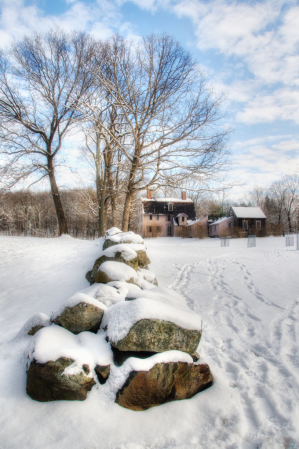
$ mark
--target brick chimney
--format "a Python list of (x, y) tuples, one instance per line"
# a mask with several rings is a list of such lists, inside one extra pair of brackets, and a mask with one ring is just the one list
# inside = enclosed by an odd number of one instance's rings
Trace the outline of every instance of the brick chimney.
[(182, 192), (181, 194), (181, 198), (182, 200), (186, 200), (186, 192)]
[(147, 199), (151, 199), (151, 191), (149, 190), (147, 190)]

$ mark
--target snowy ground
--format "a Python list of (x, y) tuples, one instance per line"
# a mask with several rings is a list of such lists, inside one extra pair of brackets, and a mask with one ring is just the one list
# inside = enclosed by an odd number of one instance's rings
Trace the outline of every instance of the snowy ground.
[(174, 402), (142, 412), (134, 412), (105, 401), (99, 388), (91, 390), (85, 402), (63, 402), (39, 403), (32, 400), (25, 393), (26, 375), (23, 354), (25, 344), (12, 340), (27, 319), (39, 311), (49, 315), (74, 293), (88, 286), (84, 276), (100, 251), (101, 241), (83, 241), (65, 237), (50, 239), (11, 237), (0, 237), (0, 449), (50, 449), (96, 449), (189, 448), (218, 449), (288, 449), (299, 448), (299, 251), (285, 247), (284, 238), (271, 238), (257, 239), (257, 248), (246, 248), (247, 240), (233, 240), (229, 248), (221, 248), (219, 240), (213, 239), (204, 240), (169, 238), (146, 240), (152, 270), (156, 273), (160, 286), (173, 288), (185, 297), (189, 306), (203, 318), (203, 337), (200, 344), (200, 357), (209, 364), (216, 380), (212, 387), (189, 400)]

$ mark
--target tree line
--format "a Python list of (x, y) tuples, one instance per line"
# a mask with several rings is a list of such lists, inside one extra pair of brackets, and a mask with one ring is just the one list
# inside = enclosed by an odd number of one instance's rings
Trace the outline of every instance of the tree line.
[[(53, 210), (58, 226), (58, 234), (73, 233), (78, 223), (74, 217), (80, 217), (80, 228), (96, 229), (101, 237), (108, 225), (119, 226), (125, 231), (134, 227), (134, 207), (139, 193), (148, 188), (154, 191), (175, 188), (190, 179), (197, 183), (196, 190), (212, 181), (223, 168), (227, 160), (226, 144), (229, 130), (221, 126), (221, 105), (224, 97), (215, 95), (198, 65), (181, 45), (168, 35), (152, 35), (131, 43), (116, 34), (106, 41), (97, 41), (87, 34), (74, 32), (67, 34), (58, 28), (43, 34), (33, 34), (16, 43), (0, 55), (0, 185), (4, 206), (2, 213), (5, 223), (12, 223), (8, 210), (12, 210), (19, 201), (24, 202), (22, 216), (15, 219), (18, 227), (26, 232), (30, 223), (31, 228), (54, 229)], [(70, 160), (71, 150), (67, 140), (78, 131), (84, 138), (83, 153), (94, 169), (94, 189), (61, 191), (57, 182), (57, 166)], [(25, 179), (30, 186), (45, 178), (49, 181), (52, 204), (48, 193), (8, 193), (10, 189)], [(48, 205), (48, 214), (39, 212), (43, 199)], [(27, 217), (29, 209), (33, 220)], [(33, 201), (29, 208), (24, 204)]]
[[(193, 199), (197, 218), (208, 215), (210, 220), (216, 220), (224, 216), (228, 216), (230, 206), (259, 206), (267, 216), (267, 235), (282, 235), (283, 231), (288, 232), (299, 232), (299, 175), (287, 175), (274, 182), (267, 188), (257, 186), (244, 198), (238, 201), (230, 200), (228, 192), (213, 193), (208, 191), (202, 192), (193, 191), (188, 195)], [(55, 237), (59, 235), (59, 230), (51, 191), (40, 192), (25, 190), (10, 192), (3, 192), (0, 196), (0, 232), (10, 235), (19, 235), (49, 237)], [(98, 208), (97, 191), (93, 188), (78, 188), (61, 191), (61, 200), (64, 210), (69, 234), (74, 237), (86, 239), (92, 239), (100, 237), (98, 222)], [(114, 226), (121, 227), (125, 193), (120, 193), (116, 199), (114, 212), (110, 204), (106, 211), (106, 223), (108, 228)], [(137, 223), (138, 215), (137, 210), (140, 197), (135, 194), (130, 211), (128, 229), (137, 232)], [(157, 193), (163, 197), (179, 197), (182, 189), (164, 188)]]

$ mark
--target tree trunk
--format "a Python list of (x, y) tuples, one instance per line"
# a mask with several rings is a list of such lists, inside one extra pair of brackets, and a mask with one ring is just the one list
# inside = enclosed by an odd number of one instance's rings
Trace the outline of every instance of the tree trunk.
[(48, 162), (49, 178), (50, 182), (52, 195), (54, 203), (59, 229), (59, 235), (66, 234), (68, 234), (68, 230), (67, 223), (63, 207), (61, 202), (60, 195), (56, 181), (54, 171), (53, 159), (49, 157)]
[(98, 215), (98, 228), (100, 237), (103, 237), (105, 235), (106, 227), (106, 212), (105, 207), (106, 181), (106, 177), (103, 171), (102, 156), (100, 146), (100, 136), (98, 132), (96, 135), (96, 187), (97, 193)]
[(289, 211), (291, 210), (287, 211), (287, 217), (289, 232), (292, 232), (292, 226), (291, 215), (291, 211)]
[(128, 232), (129, 228), (129, 222), (131, 206), (133, 194), (132, 192), (128, 191), (126, 195), (123, 213), (122, 227), (122, 231), (124, 232)]

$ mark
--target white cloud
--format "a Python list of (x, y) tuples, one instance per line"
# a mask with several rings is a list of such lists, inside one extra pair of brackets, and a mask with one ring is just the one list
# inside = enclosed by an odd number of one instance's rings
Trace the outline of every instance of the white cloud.
[[(202, 50), (214, 50), (223, 54), (229, 62), (229, 67), (223, 67), (222, 74), (222, 79), (216, 78), (216, 83), (228, 92), (229, 99), (238, 103), (238, 108), (242, 107), (241, 102), (245, 105), (241, 111), (237, 112), (236, 119), (244, 123), (272, 122), (276, 120), (290, 120), (299, 123), (299, 35), (298, 31), (299, 17), (299, 7), (296, 2), (284, 0), (268, 0), (261, 2), (252, 2), (248, 3), (228, 0), (214, 0), (207, 2), (196, 0), (179, 0), (172, 9), (180, 17), (187, 16), (192, 20), (196, 28), (197, 42), (198, 48)], [(253, 75), (253, 79), (247, 76), (242, 67), (244, 63)]]
[(67, 31), (73, 30), (90, 32), (97, 38), (108, 38), (113, 32), (121, 30), (125, 36), (133, 34), (129, 23), (123, 23), (123, 19), (118, 7), (115, 3), (104, 0), (99, 1), (101, 2), (86, 3), (82, 1), (68, 1), (68, 7), (65, 13), (57, 15), (47, 15), (35, 5), (27, 6), (25, 0), (0, 0), (1, 15), (0, 18), (0, 47), (4, 48), (12, 41), (20, 40), (25, 34), (30, 34), (34, 31), (39, 32), (44, 32), (51, 27), (58, 26)]

